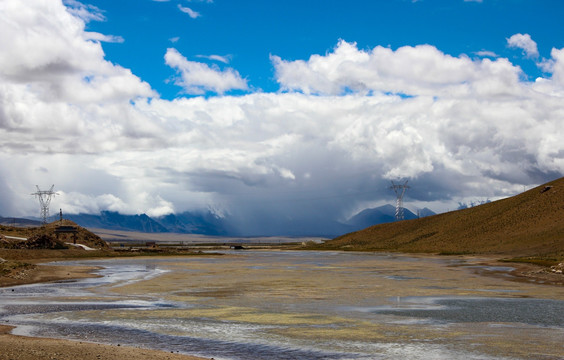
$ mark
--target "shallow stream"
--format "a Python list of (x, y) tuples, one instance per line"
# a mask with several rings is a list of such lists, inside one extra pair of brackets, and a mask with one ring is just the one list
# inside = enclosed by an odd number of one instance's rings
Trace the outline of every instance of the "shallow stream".
[(564, 357), (564, 291), (562, 287), (514, 281), (509, 272), (512, 268), (482, 265), (480, 259), (421, 257), (386, 254), (327, 252), (239, 251), (222, 256), (116, 259), (58, 263), (58, 264), (102, 266), (101, 277), (69, 282), (29, 285), (0, 289), (0, 323), (17, 325), (14, 334), (63, 338), (146, 347), (222, 359), (391, 359), (403, 357), (409, 359), (560, 359)]

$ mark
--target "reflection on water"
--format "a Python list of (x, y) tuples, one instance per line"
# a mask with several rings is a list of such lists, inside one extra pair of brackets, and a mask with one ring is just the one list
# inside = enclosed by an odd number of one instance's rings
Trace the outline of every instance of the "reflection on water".
[[(467, 264), (460, 259), (441, 259), (393, 255), (327, 252), (236, 252), (223, 257), (88, 260), (88, 265), (103, 266), (99, 272), (103, 277), (70, 282), (31, 285), (0, 289), (0, 321), (17, 325), (16, 334), (55, 337), (142, 346), (221, 359), (386, 359), (402, 357), (413, 359), (511, 359), (530, 358), (556, 359), (564, 357), (564, 305), (562, 289), (556, 288), (552, 298), (534, 298), (539, 285), (519, 283), (476, 275), (477, 264)], [(507, 271), (511, 268), (482, 267), (479, 273)]]
[(373, 310), (384, 314), (391, 314), (409, 317), (428, 318), (442, 322), (450, 323), (455, 322), (459, 323), (476, 322), (517, 323), (533, 325), (559, 327), (564, 329), (564, 301), (540, 299), (518, 299), (496, 298), (464, 298), (460, 299), (448, 298), (434, 298), (432, 303), (440, 306), (425, 308), (412, 308)]
[(511, 298), (496, 298), (474, 297), (456, 298), (446, 297), (442, 298), (432, 297), (410, 297), (406, 298), (398, 298), (396, 304), (376, 307), (354, 308), (346, 308), (350, 311), (368, 312), (382, 314), (387, 314), (411, 318), (424, 318), (439, 323), (466, 323), (479, 322), (502, 323), (516, 323), (549, 327), (564, 328), (564, 301), (545, 299)]

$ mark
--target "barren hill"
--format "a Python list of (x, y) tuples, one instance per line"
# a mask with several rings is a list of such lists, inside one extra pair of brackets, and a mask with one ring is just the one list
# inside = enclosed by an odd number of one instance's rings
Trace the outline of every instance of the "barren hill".
[(424, 218), (384, 224), (373, 226), (363, 230), (344, 235), (326, 243), (323, 247), (332, 249), (395, 251), (453, 254), (499, 254), (515, 256), (535, 256), (564, 258), (564, 177), (513, 197), (462, 210), (450, 212)]
[[(0, 243), (0, 247), (7, 248), (51, 248), (55, 249), (68, 247), (63, 242), (75, 242), (92, 248), (105, 249), (109, 248), (106, 242), (96, 235), (84, 228), (69, 220), (53, 222), (44, 226), (36, 227), (19, 227), (0, 225), (0, 234), (5, 235), (6, 238), (2, 237)], [(76, 229), (76, 235), (65, 233), (57, 235), (56, 230), (59, 226)], [(14, 240), (17, 238), (28, 239), (27, 241), (19, 240)]]

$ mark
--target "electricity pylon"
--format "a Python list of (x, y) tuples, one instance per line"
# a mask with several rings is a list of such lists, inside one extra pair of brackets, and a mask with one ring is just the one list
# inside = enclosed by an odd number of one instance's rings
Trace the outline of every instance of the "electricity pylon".
[(399, 221), (404, 219), (403, 199), (403, 197), (405, 193), (409, 187), (407, 184), (409, 180), (406, 180), (405, 183), (401, 184), (395, 184), (393, 180), (392, 182), (392, 186), (389, 188), (395, 191), (397, 197), (396, 204), (396, 211), (395, 213), (396, 221)]
[(41, 209), (40, 216), (42, 220), (42, 225), (46, 225), (49, 215), (49, 207), (51, 200), (53, 196), (58, 195), (53, 190), (54, 186), (53, 184), (49, 190), (42, 191), (36, 184), (37, 192), (30, 195), (35, 195), (39, 200)]

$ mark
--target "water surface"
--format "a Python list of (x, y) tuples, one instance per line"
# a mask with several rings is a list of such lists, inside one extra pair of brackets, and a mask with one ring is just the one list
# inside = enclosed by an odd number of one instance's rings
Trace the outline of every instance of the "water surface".
[(99, 260), (62, 263), (95, 265), (104, 267), (99, 272), (103, 277), (70, 282), (30, 285), (0, 289), (0, 322), (17, 325), (16, 334), (56, 337), (141, 346), (223, 359), (386, 359), (402, 357), (413, 359), (524, 359), (528, 358), (555, 359), (564, 357), (564, 291), (561, 287), (512, 281), (510, 269), (480, 265), (478, 259), (419, 257), (385, 254), (322, 252), (246, 251), (218, 257), (143, 258)]

